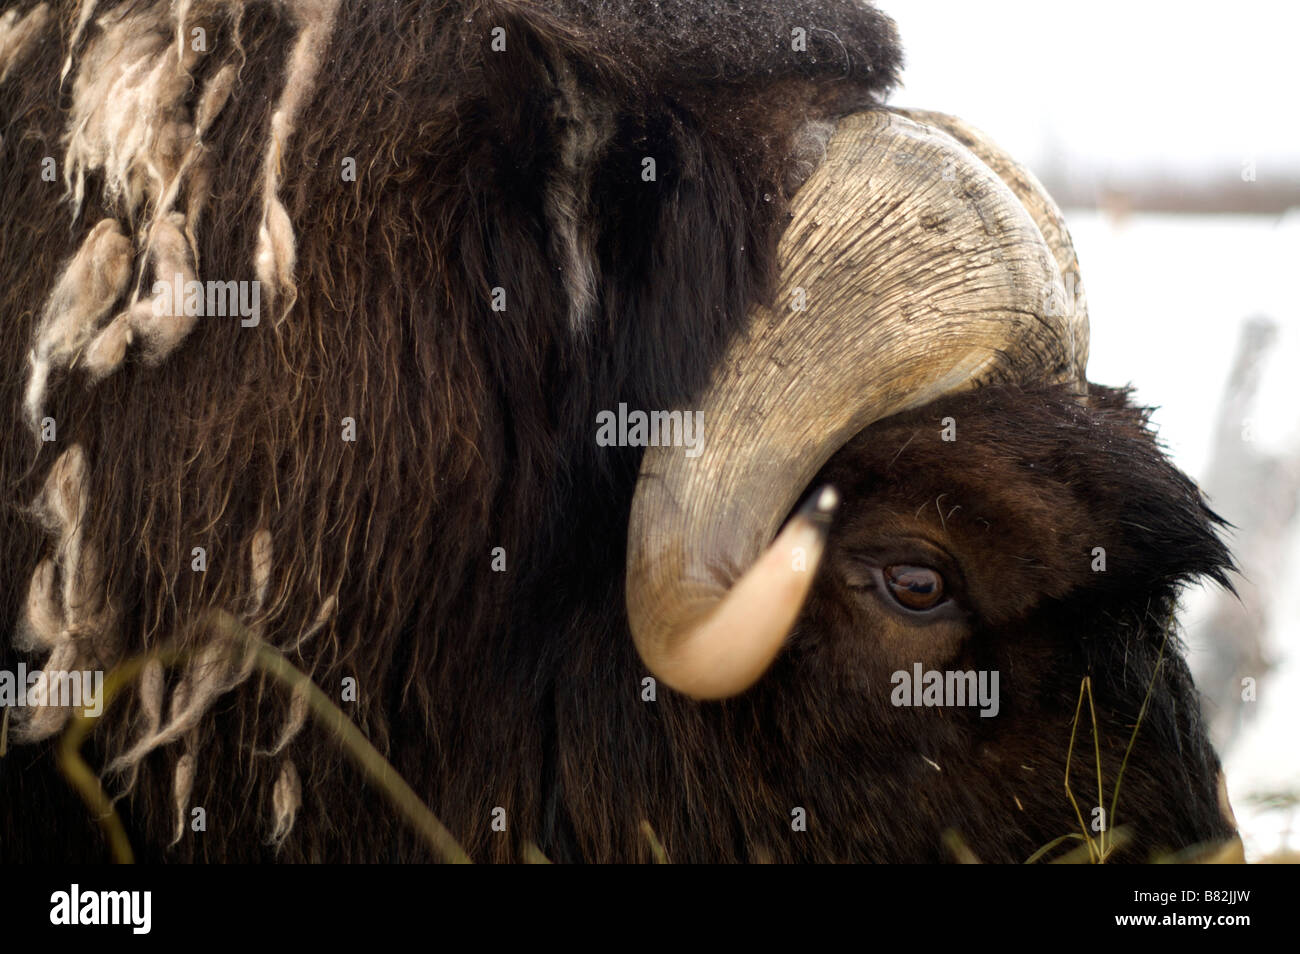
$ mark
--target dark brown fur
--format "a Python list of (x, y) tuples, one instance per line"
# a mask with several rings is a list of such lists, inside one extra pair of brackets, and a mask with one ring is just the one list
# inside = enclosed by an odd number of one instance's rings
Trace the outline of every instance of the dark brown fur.
[[(1079, 407), (1068, 392), (992, 388), (942, 401), (870, 427), (836, 455), (817, 478), (841, 489), (844, 511), (832, 530), (830, 554), (783, 665), (812, 688), (809, 711), (836, 711), (847, 724), (872, 731), (843, 730), (839, 741), (840, 791), (861, 813), (838, 818), (826, 831), (854, 830), (855, 858), (941, 858), (935, 834), (946, 826), (960, 833), (981, 860), (1015, 862), (1079, 826), (1063, 788), (1066, 756), (1082, 679), (1090, 676), (1100, 739), (1105, 810), (1109, 818), (1116, 777), (1148, 689), (1152, 697), (1127, 764), (1112, 825), (1130, 826), (1133, 843), (1120, 857), (1136, 860), (1232, 837), (1216, 800), (1218, 761), (1210, 746), (1173, 618), (1180, 586), (1201, 575), (1227, 586), (1228, 553), (1213, 531), (1219, 519), (1206, 508), (1195, 485), (1169, 464), (1147, 428), (1147, 410), (1131, 405), (1128, 393), (1092, 386), (1088, 407)], [(960, 643), (942, 643), (927, 626), (864, 627), (874, 612), (869, 595), (847, 589), (851, 563), (879, 553), (904, 563), (911, 538), (925, 539), (944, 554), (947, 583), (966, 613)], [(981, 718), (976, 709), (898, 708), (889, 704), (890, 674), (915, 662), (927, 669), (999, 670), (1002, 707), (996, 718)], [(1089, 827), (1098, 798), (1091, 718), (1085, 701), (1076, 739), (1070, 783)], [(883, 640), (885, 628), (905, 633), (901, 645)], [(956, 441), (943, 440), (948, 418), (955, 424)], [(1096, 569), (1096, 547), (1105, 549), (1105, 570)]]
[[(809, 2), (707, 11), (690, 2), (588, 4), (406, 2), (343, 3), (312, 97), (289, 144), (279, 188), (298, 238), (295, 308), (247, 330), (231, 319), (207, 319), (156, 369), (136, 361), (92, 388), (76, 368), (54, 377), (44, 410), (58, 422), (59, 443), (37, 447), (21, 416), (27, 341), (62, 264), (107, 210), (94, 177), (83, 214), (72, 222), (59, 185), (38, 180), (41, 158), (60, 155), (67, 93), (57, 79), (76, 10), (60, 3), (59, 27), (0, 88), (0, 253), (4, 439), (0, 446), (0, 667), (28, 659), (10, 645), (29, 578), (50, 542), (27, 510), (58, 452), (79, 442), (90, 466), (87, 535), (108, 557), (106, 591), (122, 603), (122, 655), (211, 639), (194, 621), (210, 606), (241, 613), (252, 604), (249, 542), (262, 526), (275, 541), (268, 604), (251, 619), (332, 697), (354, 676), (361, 698), (344, 708), (478, 860), (515, 860), (530, 839), (557, 860), (649, 858), (637, 824), (648, 817), (675, 859), (937, 857), (936, 822), (960, 815), (988, 853), (988, 784), (915, 819), (890, 819), (884, 804), (921, 779), (908, 764), (891, 774), (870, 711), (848, 705), (801, 628), (788, 653), (755, 692), (733, 703), (700, 707), (665, 692), (654, 706), (640, 701), (641, 672), (621, 610), (624, 532), (639, 453), (594, 446), (594, 414), (621, 401), (651, 409), (688, 403), (751, 305), (768, 294), (803, 122), (863, 107), (893, 82), (899, 62), (890, 24), (851, 3)], [(289, 746), (305, 795), (293, 832), (278, 850), (267, 844), (277, 760), (254, 753), (273, 746), (289, 713), (286, 695), (257, 677), (220, 698), (193, 738), (198, 767), (190, 804), (206, 808), (209, 829), (167, 849), (176, 819), (171, 786), (179, 745), (154, 751), (119, 808), (144, 859), (421, 859), (429, 851), (357, 776), (327, 732), (311, 723)], [(280, 4), (249, 3), (240, 17), (215, 16), (213, 55), (196, 69), (196, 89), (229, 56), (243, 66), (209, 138), (217, 169), (198, 236), (202, 278), (252, 280), (261, 157), (295, 28)], [(103, 840), (54, 768), (50, 742), (14, 749), (0, 764), (0, 858), (102, 858)], [(610, 121), (586, 194), (595, 253), (596, 307), (577, 335), (544, 199), (577, 105)], [(1059, 721), (1080, 672), (1143, 687), (1149, 666), (1132, 672), (1118, 646), (1152, 641), (1132, 615), (1142, 596), (1159, 619), (1172, 591), (1126, 564), (1133, 593), (1074, 659), (1040, 709)], [(1177, 662), (1142, 760), (1160, 775), (1186, 748), (1188, 785), (1212, 784), (1192, 699)], [(1034, 824), (1002, 833), (1011, 856), (1060, 824), (1057, 735), (1037, 755), (1044, 779)], [(86, 754), (99, 767), (138, 736), (140, 701), (127, 697), (98, 728)], [(1195, 787), (1172, 809), (1167, 841), (1176, 846), (1218, 834)], [(1135, 481), (1131, 490), (1211, 538), (1200, 513), (1164, 481)], [(1071, 510), (1082, 526), (1114, 516), (1111, 497), (1085, 497)], [(1098, 584), (1069, 574), (1048, 581), (1058, 602)], [(299, 644), (328, 596), (339, 603), (325, 630)], [(1022, 474), (1005, 513), (1035, 496), (1036, 479)], [(807, 57), (789, 52), (792, 25), (811, 26)], [(789, 807), (808, 806), (811, 831), (791, 836)], [(491, 27), (507, 28), (507, 53), (488, 50)], [(821, 587), (806, 616), (818, 628), (828, 597)], [(207, 548), (208, 572), (190, 572), (191, 547)], [(506, 287), (508, 312), (490, 311), (488, 290)], [(831, 466), (874, 467), (851, 448)], [(341, 418), (356, 418), (357, 444), (340, 441)], [(640, 160), (655, 156), (659, 181), (642, 182)], [(490, 571), (493, 547), (506, 548), (508, 573)], [(489, 830), (493, 807), (506, 808), (507, 833)], [(345, 156), (357, 159), (358, 182), (339, 180)], [(1036, 727), (1013, 746), (1046, 745), (1041, 724)], [(1116, 697), (1116, 719), (1132, 715), (1127, 695)], [(1150, 443), (1134, 431), (1129, 458)], [(1212, 571), (1202, 559), (1180, 573)]]

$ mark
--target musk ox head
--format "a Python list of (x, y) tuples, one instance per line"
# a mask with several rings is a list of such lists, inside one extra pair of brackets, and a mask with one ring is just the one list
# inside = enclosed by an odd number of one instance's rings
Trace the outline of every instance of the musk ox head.
[[(744, 336), (734, 342), (701, 401), (703, 418), (723, 421), (698, 461), (659, 447), (647, 453), (631, 518), (628, 567), (628, 610), (637, 645), (648, 665), (675, 687), (702, 698), (726, 696), (751, 685), (780, 647), (812, 574), (789, 568), (789, 547), (818, 548), (817, 540), (796, 520), (762, 561), (758, 555), (813, 474), (849, 437), (878, 420), (950, 393), (993, 382), (1083, 382), (1087, 353), (1086, 311), (1078, 301), (1060, 308), (1065, 296), (1062, 274), (1075, 278), (1074, 256), (1055, 207), (1033, 180), (990, 146), (979, 144), (1010, 184), (943, 130), (882, 109), (845, 116), (830, 138), (824, 160), (792, 201), (792, 218), (780, 243), (782, 307), (757, 309)], [(748, 573), (734, 582), (718, 575), (739, 569)]]
[[(834, 759), (857, 783), (856, 858), (954, 858), (946, 832), (983, 861), (1022, 862), (1052, 844), (1046, 856), (1086, 857), (1080, 833), (1096, 839), (1092, 856), (1144, 861), (1185, 849), (1184, 859), (1234, 837), (1234, 825), (1222, 806), (1217, 762), (1201, 721), (1199, 700), (1182, 660), (1173, 618), (1179, 584), (1200, 574), (1223, 582), (1228, 559), (1195, 487), (1167, 462), (1126, 393), (1090, 386), (1086, 405), (1067, 389), (993, 386), (889, 418), (855, 436), (819, 473), (815, 483), (835, 486), (844, 500), (830, 528), (824, 563), (789, 640), (790, 668), (802, 673), (804, 690), (854, 728)], [(883, 824), (894, 833), (884, 844), (872, 831)]]
[[(821, 817), (825, 857), (896, 861), (952, 857), (945, 832), (985, 860), (1024, 861), (1046, 845), (1063, 851), (1119, 823), (1123, 834), (1089, 847), (1095, 857), (1141, 857), (1229, 840), (1236, 834), (1173, 624), (1179, 586), (1202, 574), (1225, 584), (1230, 560), (1196, 487), (1168, 463), (1129, 395), (1086, 382), (1087, 317), (1070, 238), (1054, 205), (1033, 177), (973, 130), (948, 116), (874, 111), (841, 119), (822, 164), (798, 196), (782, 245), (786, 309), (759, 309), (747, 335), (735, 343), (701, 403), (716, 429), (700, 460), (663, 448), (647, 451), (632, 511), (627, 582), (629, 620), (643, 660), (664, 682), (700, 699), (751, 693), (738, 707), (759, 723), (818, 726), (782, 737), (774, 771), (806, 782), (822, 774), (841, 794)], [(768, 842), (763, 857), (800, 857)]]

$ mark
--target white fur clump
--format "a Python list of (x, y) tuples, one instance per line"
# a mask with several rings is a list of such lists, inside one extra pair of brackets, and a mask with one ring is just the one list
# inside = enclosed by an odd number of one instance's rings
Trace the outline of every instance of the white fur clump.
[[(146, 362), (157, 363), (174, 351), (194, 327), (195, 317), (174, 313), (173, 303), (141, 298), (157, 282), (198, 281), (197, 227), (216, 172), (204, 139), (232, 93), (240, 71), (234, 63), (198, 70), (203, 54), (188, 43), (191, 22), (229, 13), (237, 26), (244, 0), (168, 0), (122, 5), (97, 16), (98, 0), (81, 0), (60, 81), (74, 75), (65, 137), (64, 180), (74, 219), (83, 211), (89, 176), (99, 176), (110, 215), (95, 224), (59, 277), (36, 330), (24, 410), (36, 427), (53, 371), (82, 366), (92, 383), (121, 368), (129, 348), (137, 343)], [(80, 446), (73, 446), (55, 461), (35, 508), (54, 537), (55, 553), (40, 562), (29, 585), (20, 640), (25, 651), (47, 655), (41, 676), (61, 668), (110, 667), (120, 660), (118, 609), (106, 591), (100, 556), (85, 535), (88, 486), (87, 462)], [(194, 785), (196, 727), (218, 697), (251, 677), (254, 654), (228, 637), (214, 633), (183, 663), (167, 706), (167, 678), (159, 660), (145, 664), (137, 688), (140, 709), (135, 739), (107, 765), (106, 773), (124, 776), (127, 792), (134, 786), (141, 760), (158, 748), (186, 738), (186, 751), (177, 762), (173, 787), (179, 841)], [(254, 267), (267, 295), (281, 298), (281, 318), (295, 303), (296, 244), (292, 224), (278, 193), (285, 150), (312, 94), (341, 0), (283, 0), (298, 31), (286, 65), (284, 85), (273, 110), (262, 171), (262, 208)], [(261, 527), (250, 540), (251, 624), (258, 635), (272, 595), (273, 550), (270, 532)], [(20, 19), (12, 12), (0, 17), (0, 81), (51, 18), (44, 3)], [(301, 782), (294, 764), (285, 758), (272, 791), (273, 843), (287, 838), (302, 802)], [(69, 713), (37, 704), (20, 731), (28, 738), (44, 738), (63, 727)], [(280, 754), (307, 723), (307, 695), (296, 690), (271, 755)], [(337, 610), (331, 595), (297, 645), (318, 633)], [(196, 73), (209, 77), (195, 94)], [(589, 292), (576, 294), (583, 310)], [(569, 239), (571, 253), (583, 243)]]
[(174, 836), (168, 847), (176, 845), (184, 834), (196, 771), (196, 759), (193, 753), (187, 751), (178, 761), (175, 770), (173, 788), (173, 795), (177, 816)]
[[(92, 384), (121, 367), (131, 343), (141, 341), (147, 363), (161, 362), (194, 328), (196, 316), (174, 313), (140, 297), (147, 269), (152, 268), (154, 281), (197, 280), (196, 225), (208, 195), (213, 169), (204, 137), (228, 100), (239, 71), (233, 63), (221, 65), (203, 87), (193, 111), (186, 105), (194, 86), (193, 70), (203, 55), (186, 37), (191, 15), (208, 17), (234, 0), (169, 3), (162, 0), (151, 6), (100, 15), (84, 51), (77, 56), (71, 109), (65, 139), (64, 179), (76, 217), (83, 205), (88, 175), (102, 174), (106, 201), (130, 222), (144, 216), (138, 253), (128, 244), (127, 265), (142, 272), (133, 295), (118, 315), (101, 330), (88, 321), (82, 327), (96, 333), (92, 340), (79, 339), (76, 346)], [(83, 0), (63, 75), (72, 72), (76, 48), (90, 25), (96, 0)], [(29, 387), (29, 406), (40, 403), (53, 363), (35, 364)], [(183, 214), (174, 209), (183, 196), (186, 210)]]
[[(116, 370), (124, 360), (127, 347), (134, 341), (142, 342), (142, 356), (147, 364), (159, 364), (190, 334), (198, 320), (196, 315), (186, 313), (184, 308), (175, 314), (172, 294), (168, 290), (156, 304), (153, 299), (137, 300), (113, 319), (84, 349), (83, 364), (92, 381), (99, 380)], [(150, 229), (147, 250), (154, 280), (165, 282), (169, 290), (178, 280), (182, 289), (191, 281), (197, 281), (191, 246), (185, 234), (186, 217), (177, 211), (155, 219)]]
[(139, 211), (147, 198), (159, 199), (177, 174), (193, 133), (185, 103), (193, 82), (189, 72), (201, 55), (190, 47), (173, 45), (155, 7), (116, 18), (103, 16), (78, 65), (66, 142), (64, 177), (77, 215), (84, 199), (86, 175), (94, 170), (103, 173), (106, 199), (117, 204), (128, 218)]
[[(148, 364), (157, 364), (170, 354), (192, 330), (198, 320), (196, 315), (185, 313), (184, 306), (175, 314), (169, 295), (164, 295), (161, 309), (149, 300), (137, 302), (128, 313), (133, 337), (142, 341), (144, 357)], [(170, 289), (178, 277), (183, 289), (190, 281), (197, 281), (192, 250), (184, 233), (185, 218), (180, 212), (172, 212), (155, 220), (149, 234), (148, 250), (155, 281), (165, 282)]]
[(270, 141), (264, 160), (263, 183), (263, 212), (259, 229), (255, 265), (259, 281), (269, 301), (282, 294), (284, 299), (280, 314), (281, 319), (292, 307), (297, 295), (293, 275), (296, 264), (296, 241), (290, 219), (278, 195), (280, 172), (284, 153), (302, 109), (309, 100), (333, 27), (340, 0), (289, 0), (288, 6), (299, 29), (286, 72), (286, 81), (271, 119)]
[(115, 636), (111, 622), (115, 612), (105, 594), (101, 560), (94, 545), (86, 539), (85, 524), (89, 495), (87, 467), (84, 451), (80, 445), (73, 445), (59, 457), (51, 469), (35, 509), (57, 539), (55, 559), (62, 576), (60, 617), (63, 625), (55, 641), (56, 645), (74, 641), (82, 646), (87, 661), (98, 664), (110, 662), (115, 655)]
[(38, 431), (45, 391), (51, 371), (68, 366), (94, 333), (97, 323), (110, 309), (126, 288), (133, 268), (131, 243), (114, 219), (103, 219), (94, 226), (65, 268), (46, 303), (35, 333), (35, 343), (29, 359), (31, 369), (24, 404), (29, 424)]
[(0, 18), (0, 83), (4, 82), (12, 71), (41, 38), (50, 19), (50, 11), (48, 3), (41, 3), (29, 10), (21, 17), (16, 9), (7, 10)]
[(17, 642), (21, 650), (28, 651), (50, 652), (58, 645), (60, 635), (64, 630), (64, 617), (62, 601), (58, 592), (57, 572), (54, 560), (46, 558), (38, 565), (30, 583)]
[(186, 665), (183, 673), (171, 697), (171, 703), (166, 722), (160, 725), (147, 724), (141, 737), (125, 752), (116, 757), (106, 768), (107, 774), (126, 774), (129, 782), (134, 779), (134, 769), (144, 757), (157, 748), (175, 741), (195, 727), (215, 699), (245, 680), (251, 670), (251, 664), (246, 668), (237, 662), (237, 652), (229, 641), (214, 636), (212, 641), (200, 648)]
[(15, 737), (22, 741), (32, 742), (47, 738), (62, 730), (74, 710), (53, 704), (50, 693), (51, 682), (62, 674), (75, 672), (81, 668), (76, 647), (69, 642), (56, 647), (46, 660), (44, 666), (37, 674), (27, 694), (27, 706), (16, 725)]
[(44, 738), (62, 729), (72, 710), (51, 704), (49, 682), (64, 673), (105, 669), (119, 656), (118, 608), (105, 589), (102, 564), (95, 546), (84, 536), (89, 493), (86, 457), (80, 445), (73, 445), (56, 460), (32, 509), (55, 539), (55, 554), (39, 563), (30, 584), (16, 643), (22, 651), (47, 654), (32, 691), (18, 734), (29, 741)]
[(281, 845), (292, 829), (298, 811), (302, 803), (302, 790), (299, 775), (293, 763), (286, 759), (283, 763), (272, 793), (272, 818), (274, 825), (270, 842), (276, 846)]
[[(126, 351), (133, 338), (132, 325), (130, 312), (123, 312), (98, 333), (83, 352), (83, 365), (92, 381), (98, 381), (120, 367), (125, 359)], [(137, 308), (146, 303), (138, 303), (133, 309)]]

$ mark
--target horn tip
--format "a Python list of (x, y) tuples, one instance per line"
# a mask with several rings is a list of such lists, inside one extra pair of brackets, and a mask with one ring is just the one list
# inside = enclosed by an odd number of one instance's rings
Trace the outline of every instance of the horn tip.
[(828, 484), (823, 486), (811, 496), (800, 510), (798, 516), (820, 527), (826, 527), (841, 503), (841, 498), (837, 489), (833, 486)]

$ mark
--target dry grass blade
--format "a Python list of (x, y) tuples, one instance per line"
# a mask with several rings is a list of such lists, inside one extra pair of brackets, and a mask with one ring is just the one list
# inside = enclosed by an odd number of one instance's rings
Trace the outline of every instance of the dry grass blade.
[(1073, 720), (1070, 740), (1067, 752), (1067, 758), (1064, 782), (1066, 793), (1075, 811), (1080, 828), (1091, 858), (1098, 860), (1095, 856), (1096, 850), (1076, 799), (1070, 787), (1070, 773), (1075, 740), (1077, 735), (1078, 723), (1085, 692), (1090, 693), (1090, 678), (1085, 676), (1081, 683), (1080, 691)]
[(552, 864), (551, 860), (542, 852), (535, 843), (528, 841), (523, 847), (523, 859), (526, 864)]
[(640, 824), (640, 829), (642, 834), (646, 839), (650, 846), (656, 864), (667, 864), (668, 860), (667, 853), (648, 820), (643, 819)]
[(947, 829), (942, 836), (943, 843), (953, 856), (954, 860), (961, 864), (982, 864), (978, 858), (956, 829)]
[[(1094, 700), (1091, 690), (1090, 677), (1084, 680), (1087, 686), (1087, 695), (1094, 742), (1095, 765), (1097, 774), (1097, 800), (1096, 804), (1099, 808), (1104, 805), (1104, 797), (1100, 748), (1100, 735), (1097, 722)], [(1107, 855), (1107, 833), (1110, 826), (1110, 819), (1104, 816), (1101, 820), (1102, 826), (1098, 837), (1100, 861), (1104, 862)]]
[(1030, 856), (1026, 859), (1025, 864), (1033, 864), (1038, 862), (1049, 852), (1057, 846), (1071, 839), (1082, 841), (1086, 841), (1084, 836), (1076, 832), (1071, 832), (1054, 839), (1038, 849)]
[[(1105, 856), (1098, 857), (1095, 842), (1091, 839), (1086, 839), (1087, 845), (1081, 845), (1058, 858), (1052, 860), (1050, 864), (1078, 864), (1087, 863), (1091, 864), (1104, 863)], [(1117, 850), (1131, 839), (1131, 832), (1127, 829), (1113, 829), (1111, 833), (1111, 843), (1110, 852)]]
[(309, 710), (322, 726), (334, 734), (345, 750), (370, 781), (386, 795), (390, 801), (446, 862), (467, 864), (471, 860), (452, 835), (433, 814), (410, 786), (338, 707), (308, 677), (295, 667), (277, 650), (258, 638), (232, 615), (217, 611), (218, 624), (253, 647), (258, 668), (280, 683), (291, 693), (298, 689), (306, 694)]
[(1155, 683), (1161, 670), (1165, 650), (1170, 629), (1173, 623), (1172, 614), (1165, 624), (1164, 632), (1155, 667), (1129, 741), (1116, 779), (1110, 811), (1110, 820), (1112, 825), (1115, 823), (1119, 794), (1126, 767), (1140, 728), (1144, 719)]
[(122, 822), (96, 775), (81, 756), (81, 746), (99, 718), (103, 716), (120, 690), (137, 678), (150, 658), (156, 658), (167, 667), (188, 658), (187, 654), (175, 651), (164, 651), (127, 660), (107, 673), (104, 682), (99, 716), (89, 716), (83, 711), (72, 718), (59, 743), (58, 766), (65, 778), (79, 794), (104, 831), (113, 860), (121, 865), (134, 862), (134, 856)]
[(1053, 863), (1068, 863), (1067, 859), (1082, 855), (1085, 850), (1091, 863), (1103, 863), (1132, 836), (1116, 826), (1118, 800), (1125, 771), (1147, 711), (1156, 680), (1159, 676), (1173, 619), (1172, 614), (1166, 622), (1155, 666), (1117, 774), (1108, 814), (1103, 815), (1099, 838), (1094, 841), (1089, 833), (1077, 801), (1070, 787), (1070, 774), (1076, 737), (1083, 700), (1087, 696), (1094, 741), (1095, 766), (1097, 775), (1098, 807), (1104, 806), (1104, 790), (1100, 749), (1100, 737), (1090, 676), (1083, 677), (1073, 720), (1068, 750), (1064, 783), (1067, 795), (1074, 809), (1082, 834), (1061, 836), (1036, 851), (1025, 863), (1037, 862), (1050, 850), (1071, 837), (1081, 837), (1085, 843)]
[[(307, 697), (309, 712), (324, 729), (331, 733), (368, 780), (380, 790), (440, 857), (451, 863), (470, 863), (468, 855), (406, 782), (351, 721), (306, 675), (291, 664), (280, 652), (263, 641), (230, 614), (216, 610), (205, 618), (214, 627), (253, 650), (255, 666), (292, 693), (297, 689)], [(98, 718), (83, 714), (75, 716), (60, 743), (59, 768), (78, 792), (104, 828), (115, 862), (130, 863), (134, 858), (121, 821), (97, 777), (80, 755), (80, 748)], [(118, 691), (136, 678), (148, 660), (155, 657), (169, 667), (187, 658), (187, 654), (171, 651), (136, 657), (113, 669), (105, 679), (101, 717)]]

